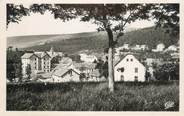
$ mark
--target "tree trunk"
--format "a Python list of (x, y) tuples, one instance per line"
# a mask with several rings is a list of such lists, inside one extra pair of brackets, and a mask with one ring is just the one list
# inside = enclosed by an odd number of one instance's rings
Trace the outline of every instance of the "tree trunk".
[(113, 34), (111, 29), (109, 28), (106, 29), (108, 35), (109, 41), (108, 57), (108, 73), (109, 87), (110, 92), (114, 92), (114, 76), (113, 61), (113, 46), (114, 48), (113, 41)]
[(169, 82), (171, 79), (170, 73), (168, 76), (169, 76), (168, 79)]
[(109, 84), (109, 88), (110, 92), (114, 92), (114, 76), (113, 63), (113, 48), (111, 47), (109, 47), (108, 54), (108, 74)]

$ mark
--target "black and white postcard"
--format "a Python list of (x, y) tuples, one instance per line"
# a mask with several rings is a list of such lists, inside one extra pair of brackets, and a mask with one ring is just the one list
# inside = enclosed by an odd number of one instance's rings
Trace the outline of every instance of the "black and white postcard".
[(4, 50), (6, 56), (4, 56), (6, 61), (4, 69), (7, 75), (2, 77), (6, 90), (3, 94), (7, 97), (3, 99), (5, 111), (57, 111), (61, 112), (70, 111), (80, 111), (96, 112), (100, 111), (107, 112), (121, 112), (122, 114), (127, 111), (132, 113), (139, 112), (145, 112), (149, 113), (154, 112), (174, 113), (174, 115), (180, 115), (183, 105), (181, 104), (182, 100), (182, 90), (181, 61), (182, 63), (181, 54), (182, 49), (181, 38), (181, 30), (180, 25), (182, 20), (181, 2), (165, 2), (161, 3), (157, 2), (132, 2), (105, 3), (87, 3), (47, 2), (4, 2), (6, 21), (4, 24), (6, 34), (5, 38), (6, 44)]

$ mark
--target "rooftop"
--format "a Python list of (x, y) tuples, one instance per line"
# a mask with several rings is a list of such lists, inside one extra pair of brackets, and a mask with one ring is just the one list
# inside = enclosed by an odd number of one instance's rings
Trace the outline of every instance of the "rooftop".
[(27, 59), (31, 57), (31, 56), (35, 54), (33, 53), (26, 53), (20, 58), (25, 59)]

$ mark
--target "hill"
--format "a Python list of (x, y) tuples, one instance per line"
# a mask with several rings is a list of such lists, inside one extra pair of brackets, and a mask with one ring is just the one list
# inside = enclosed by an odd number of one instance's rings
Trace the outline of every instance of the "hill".
[[(108, 43), (107, 38), (106, 32), (90, 32), (86, 33), (69, 34), (57, 35), (48, 35), (30, 36), (12, 37), (8, 38), (8, 46), (11, 45), (21, 48), (25, 50), (34, 50), (38, 51), (43, 50), (49, 50), (51, 46), (53, 46), (55, 51), (62, 51), (68, 53), (75, 53), (82, 50), (90, 50), (94, 52), (103, 52), (105, 48), (107, 48)], [(120, 38), (117, 46), (121, 46), (125, 43), (127, 43), (131, 45), (142, 44), (146, 44), (151, 48), (155, 48), (157, 44), (162, 43), (163, 43), (167, 46), (174, 44), (176, 44), (179, 38), (180, 37), (172, 37), (165, 33), (163, 29), (160, 28), (156, 29), (153, 27), (149, 27), (151, 28), (147, 28), (136, 30), (129, 32), (125, 33), (125, 35)]]

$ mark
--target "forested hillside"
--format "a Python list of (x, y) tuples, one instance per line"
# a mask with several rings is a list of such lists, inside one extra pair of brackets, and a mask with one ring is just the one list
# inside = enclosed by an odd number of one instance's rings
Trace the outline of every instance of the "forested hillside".
[[(31, 50), (49, 50), (52, 45), (56, 51), (61, 51), (69, 53), (74, 53), (83, 50), (91, 50), (95, 52), (103, 52), (104, 50), (107, 46), (108, 41), (107, 36), (105, 32), (90, 32), (88, 33), (69, 34), (57, 35), (48, 35), (30, 36), (14, 37), (8, 38), (8, 45), (16, 45), (17, 48), (23, 44), (24, 46), (28, 45), (22, 49)], [(125, 35), (120, 38), (117, 46), (121, 46), (125, 43), (127, 43), (131, 45), (142, 44), (146, 44), (151, 48), (155, 48), (157, 44), (162, 43), (160, 42), (165, 43), (166, 47), (173, 44), (176, 44), (179, 38), (180, 37), (172, 37), (165, 33), (163, 29), (156, 29), (153, 27), (149, 27), (151, 28), (147, 28), (136, 30), (129, 32), (125, 33)]]

